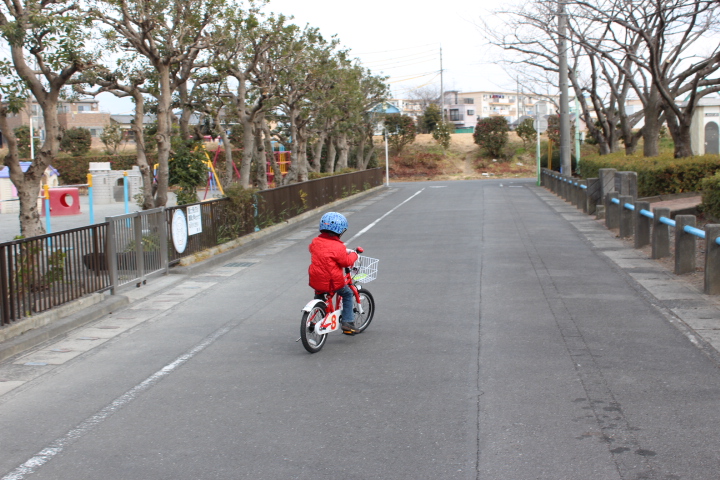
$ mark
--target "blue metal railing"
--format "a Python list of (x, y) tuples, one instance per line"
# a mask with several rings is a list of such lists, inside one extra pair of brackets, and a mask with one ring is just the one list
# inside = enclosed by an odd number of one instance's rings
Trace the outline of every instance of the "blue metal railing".
[[(706, 239), (706, 233), (704, 230), (690, 226), (684, 226), (683, 231), (702, 239)], [(582, 189), (588, 189), (587, 185), (581, 184), (579, 182), (575, 182), (563, 176), (553, 175), (548, 175), (556, 180), (560, 180)], [(676, 221), (666, 217), (660, 217), (658, 220), (659, 222), (677, 229)], [(654, 213), (644, 209), (640, 209), (638, 213), (648, 218), (653, 219), (655, 218)], [(635, 205), (626, 202), (622, 207), (635, 212)], [(620, 205), (620, 200), (617, 198), (612, 198), (611, 202), (616, 205)], [(720, 236), (714, 240), (716, 244), (720, 245)]]

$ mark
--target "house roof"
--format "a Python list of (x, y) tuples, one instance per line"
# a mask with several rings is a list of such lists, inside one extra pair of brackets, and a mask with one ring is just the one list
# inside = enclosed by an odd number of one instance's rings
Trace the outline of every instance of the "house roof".
[[(132, 124), (134, 120), (134, 114), (111, 114), (110, 116), (111, 120), (121, 125), (128, 125), (128, 126)], [(143, 123), (151, 123), (155, 121), (155, 115), (145, 114), (143, 119)]]
[[(10, 171), (8, 167), (4, 166), (0, 169), (0, 178), (9, 178), (9, 173)], [(20, 165), (23, 172), (26, 172), (32, 163), (33, 162), (20, 162)], [(53, 167), (51, 166), (47, 168), (49, 168), (55, 176), (59, 176), (59, 172)]]
[(399, 109), (393, 105), (387, 102), (376, 104), (370, 111), (374, 113), (382, 113), (389, 114), (402, 113)]

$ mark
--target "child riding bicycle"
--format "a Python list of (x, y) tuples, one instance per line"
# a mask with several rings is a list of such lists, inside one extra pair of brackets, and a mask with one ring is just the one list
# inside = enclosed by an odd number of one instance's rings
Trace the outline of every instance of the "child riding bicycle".
[(358, 254), (354, 251), (347, 248), (340, 238), (349, 226), (346, 217), (336, 212), (328, 212), (322, 216), (319, 226), (320, 235), (313, 239), (309, 246), (311, 257), (311, 264), (308, 269), (309, 277), (309, 284), (315, 291), (317, 297), (334, 292), (342, 297), (343, 301), (341, 328), (344, 334), (353, 335), (360, 332), (355, 328), (354, 322), (353, 303), (354, 293), (346, 283), (345, 269), (350, 267), (358, 260)]

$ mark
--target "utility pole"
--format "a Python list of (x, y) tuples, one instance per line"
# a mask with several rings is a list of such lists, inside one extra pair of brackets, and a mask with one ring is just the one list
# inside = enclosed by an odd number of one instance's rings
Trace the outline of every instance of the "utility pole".
[(441, 118), (444, 124), (445, 121), (444, 104), (444, 93), (443, 76), (442, 53), (442, 48), (440, 45), (440, 77), (441, 81), (440, 90), (441, 88), (440, 97), (440, 102)]
[(571, 151), (570, 122), (568, 109), (569, 105), (568, 88), (568, 71), (566, 38), (567, 20), (565, 9), (565, 0), (559, 0), (558, 8), (559, 64), (560, 100), (560, 163), (562, 167), (562, 174), (568, 176), (572, 176), (571, 163)]

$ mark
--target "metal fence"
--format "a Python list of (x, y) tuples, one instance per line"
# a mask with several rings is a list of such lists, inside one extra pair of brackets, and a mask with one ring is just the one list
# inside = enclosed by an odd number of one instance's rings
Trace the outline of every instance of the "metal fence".
[(167, 208), (165, 212), (167, 225), (171, 227), (173, 216), (177, 210), (182, 210), (187, 218), (188, 207), (199, 206), (201, 217), (201, 232), (188, 236), (186, 248), (182, 253), (178, 252), (173, 247), (172, 228), (169, 229), (168, 243), (169, 247), (169, 264), (172, 265), (178, 262), (181, 258), (221, 244), (243, 235), (255, 232), (254, 208), (246, 208), (244, 212), (233, 209), (232, 202), (227, 198), (223, 198), (194, 204)]
[(107, 269), (101, 267), (106, 263), (104, 255), (108, 224), (102, 223), (85, 227), (0, 244), (0, 325), (8, 325), (26, 317), (42, 312), (79, 298), (87, 294), (106, 290), (112, 287)]
[(106, 219), (108, 223), (108, 252), (107, 257), (113, 293), (117, 287), (133, 283), (139, 286), (152, 276), (167, 272), (168, 264), (168, 228), (163, 207), (144, 211), (110, 217)]
[(262, 191), (258, 192), (258, 222), (264, 225), (286, 220), (305, 211), (320, 207), (338, 199), (381, 185), (383, 181), (384, 170), (379, 168), (332, 176)]
[(322, 178), (301, 183), (260, 191), (255, 194), (254, 207), (232, 205), (231, 199), (225, 198), (166, 209), (166, 221), (170, 227), (175, 210), (182, 209), (187, 219), (187, 208), (193, 206), (201, 206), (202, 229), (200, 233), (189, 236), (185, 250), (181, 254), (172, 247), (172, 229), (169, 227), (169, 264), (173, 265), (182, 258), (253, 232), (257, 229), (283, 221), (311, 209), (317, 208), (339, 199), (383, 184), (384, 169), (378, 168), (358, 172)]
[(188, 236), (186, 249), (179, 254), (172, 245), (172, 220), (175, 211), (182, 208), (187, 216), (188, 205), (150, 210), (110, 217), (103, 223), (0, 244), (0, 327), (93, 293), (111, 290), (130, 284), (140, 285), (153, 276), (167, 272), (169, 266), (181, 258), (253, 232), (260, 227), (286, 220), (303, 212), (382, 184), (383, 169), (373, 169), (360, 172), (334, 176), (257, 192), (254, 204), (233, 205), (231, 199), (225, 198), (194, 204), (200, 208), (201, 232)]

